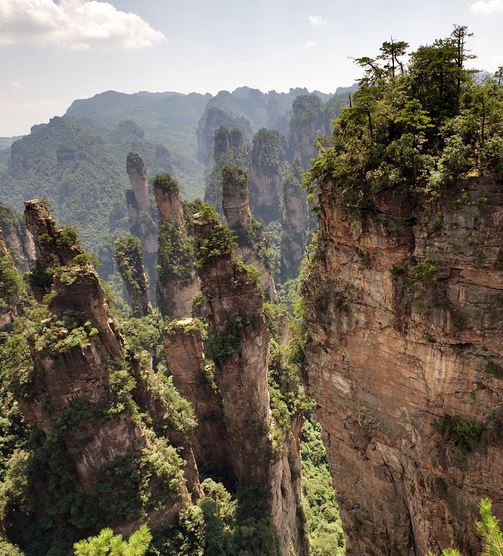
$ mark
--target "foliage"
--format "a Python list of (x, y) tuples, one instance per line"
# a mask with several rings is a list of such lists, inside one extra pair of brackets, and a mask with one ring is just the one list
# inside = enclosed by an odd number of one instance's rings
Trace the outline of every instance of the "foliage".
[(482, 499), (479, 506), (481, 519), (476, 525), (478, 534), (483, 538), (483, 550), (481, 556), (501, 556), (503, 553), (503, 535), (498, 521), (492, 514), (492, 502), (488, 499)]
[(168, 281), (174, 278), (189, 281), (193, 280), (194, 262), (194, 248), (192, 239), (186, 235), (185, 231), (180, 227), (178, 223), (165, 220), (160, 223), (159, 236), (158, 265), (157, 267), (160, 281)]
[(214, 224), (208, 231), (204, 238), (197, 247), (196, 254), (196, 261), (199, 266), (203, 266), (213, 260), (222, 256), (231, 255), (235, 244), (234, 236), (231, 230), (225, 225), (218, 223), (218, 218), (215, 220), (216, 215), (208, 209), (209, 204), (198, 214), (200, 223), (212, 223)]
[[(353, 211), (368, 210), (372, 208), (376, 194), (390, 189), (397, 195), (422, 195), (429, 199), (437, 198), (446, 188), (471, 175), (501, 175), (501, 154), (500, 145), (503, 134), (503, 88), (493, 78), (477, 83), (471, 71), (465, 68), (465, 62), (471, 57), (466, 48), (467, 31), (457, 28), (452, 36), (421, 47), (410, 55), (409, 66), (389, 62), (390, 49), (398, 46), (402, 55), (405, 51), (406, 43), (384, 43), (380, 50), (389, 59), (385, 65), (381, 65), (382, 56), (375, 58), (364, 57), (355, 61), (366, 70), (351, 107), (345, 108), (334, 123), (334, 133), (330, 141), (319, 141), (320, 155), (313, 163), (306, 179), (308, 190), (315, 193), (321, 181), (333, 183), (333, 193), (338, 204)], [(458, 44), (461, 39), (463, 43), (461, 50)], [(402, 69), (397, 76), (397, 66)]]
[(179, 185), (177, 181), (168, 173), (165, 173), (155, 176), (153, 183), (155, 188), (158, 188), (167, 192), (172, 192), (178, 195), (179, 193)]
[[(503, 535), (498, 521), (492, 513), (492, 503), (490, 499), (485, 498), (480, 501), (479, 507), (481, 520), (477, 522), (476, 527), (477, 532), (482, 540), (482, 551), (479, 556), (501, 556), (503, 553)], [(443, 549), (440, 556), (461, 556), (461, 552), (454, 548)], [(432, 552), (428, 552), (428, 556), (437, 556)]]
[(208, 358), (216, 361), (232, 357), (238, 353), (241, 339), (241, 330), (254, 324), (257, 319), (257, 315), (238, 315), (233, 319), (222, 333), (218, 333), (212, 330), (209, 331), (208, 337), (205, 343), (205, 352)]
[(130, 295), (135, 293), (139, 294), (147, 292), (148, 287), (148, 282), (146, 278), (143, 263), (143, 249), (142, 244), (139, 238), (130, 234), (121, 234), (116, 240), (114, 244), (115, 258), (116, 263), (122, 278)]
[(152, 536), (147, 526), (143, 524), (139, 530), (132, 534), (127, 541), (123, 539), (122, 535), (114, 535), (112, 529), (103, 529), (97, 536), (77, 542), (74, 546), (74, 554), (77, 556), (145, 556), (152, 540)]
[(491, 360), (487, 360), (484, 368), (485, 372), (497, 378), (503, 378), (503, 367), (497, 363)]
[(5, 256), (1, 256), (0, 261), (0, 310), (10, 307), (15, 295), (20, 291), (22, 284), (17, 271), (16, 270), (10, 257)]
[(447, 415), (438, 419), (433, 425), (434, 430), (445, 436), (459, 449), (464, 452), (470, 452), (477, 448), (477, 443), (480, 439), (484, 430), (483, 423), (458, 416), (451, 416)]
[(332, 484), (332, 480), (328, 464), (328, 457), (321, 436), (320, 426), (311, 416), (304, 421), (301, 438), (303, 506), (310, 543), (311, 553), (315, 556), (342, 556), (345, 552), (345, 540), (336, 500), (336, 494)]

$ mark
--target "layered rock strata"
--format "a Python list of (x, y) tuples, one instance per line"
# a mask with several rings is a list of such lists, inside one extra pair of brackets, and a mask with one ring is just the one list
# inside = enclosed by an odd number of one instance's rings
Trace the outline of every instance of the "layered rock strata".
[(123, 280), (133, 311), (133, 316), (141, 318), (148, 315), (151, 309), (149, 301), (149, 281), (143, 265), (143, 251), (140, 239), (132, 235), (123, 235), (118, 238), (115, 243), (115, 260), (120, 274)]
[[(182, 507), (191, 501), (186, 482), (182, 479), (175, 487), (163, 491), (166, 478), (148, 455), (159, 450), (158, 457), (166, 457), (174, 474), (178, 465), (180, 472), (192, 477), (195, 469), (192, 461), (183, 462), (172, 448), (147, 430), (140, 418), (134, 391), (124, 381), (130, 372), (123, 341), (107, 311), (105, 295), (95, 269), (86, 261), (78, 258), (82, 251), (79, 245), (65, 235), (65, 230), (56, 225), (42, 202), (31, 201), (26, 204), (26, 222), (35, 239), (37, 261), (42, 268), (51, 267), (51, 281), (45, 283), (47, 315), (29, 341), (34, 368), (28, 385), (29, 394), (20, 398), (20, 405), (26, 422), (42, 433), (42, 450), (54, 451), (46, 467), (38, 472), (47, 473), (50, 487), (44, 493), (40, 488), (41, 475), (34, 480), (33, 496), (38, 497), (40, 511), (46, 511), (52, 496), (58, 496), (56, 486), (64, 466), (65, 496), (72, 497), (84, 492), (90, 501), (95, 499), (104, 480), (107, 489), (116, 488), (118, 497), (128, 482), (128, 497), (134, 487), (134, 465), (152, 473), (148, 483), (136, 486), (143, 491), (134, 495), (130, 504), (144, 503), (145, 516), (134, 517), (139, 510), (130, 509), (127, 513), (108, 518), (112, 526), (128, 535), (145, 520), (155, 530), (167, 528)], [(160, 397), (157, 403), (163, 405), (162, 413), (170, 410)], [(102, 508), (98, 511), (114, 513), (114, 508)], [(190, 486), (198, 493), (197, 478)], [(137, 375), (136, 390), (144, 379)]]
[(174, 320), (167, 324), (163, 331), (164, 354), (170, 370), (173, 375), (173, 381), (178, 391), (191, 402), (198, 421), (198, 425), (193, 434), (193, 445), (198, 465), (207, 472), (211, 472), (215, 476), (220, 477), (230, 485), (235, 485), (235, 478), (232, 470), (229, 465), (230, 457), (228, 451), (224, 422), (222, 404), (214, 374), (214, 365), (205, 358), (203, 339), (205, 333), (204, 326), (201, 321), (191, 318), (180, 320)]
[(163, 315), (171, 319), (180, 319), (191, 315), (194, 296), (199, 292), (199, 282), (195, 272), (192, 242), (188, 236), (185, 224), (182, 204), (180, 200), (178, 184), (168, 173), (155, 177), (154, 184), (154, 191), (160, 220), (159, 229), (159, 242), (157, 296), (160, 309)]
[(155, 280), (155, 257), (158, 247), (157, 241), (158, 235), (156, 224), (152, 216), (152, 212), (150, 200), (150, 190), (147, 170), (142, 158), (138, 154), (130, 152), (127, 157), (127, 171), (131, 186), (130, 190), (126, 191), (126, 201), (128, 209), (129, 224), (130, 232), (141, 239), (143, 246), (146, 267), (151, 280)]
[(276, 293), (273, 277), (267, 256), (268, 244), (260, 225), (252, 216), (249, 205), (247, 179), (246, 173), (235, 166), (227, 165), (222, 169), (222, 207), (227, 223), (235, 234), (237, 242), (236, 256), (245, 263), (254, 266), (260, 273), (260, 285), (270, 299), (274, 299)]
[(194, 224), (199, 264), (198, 268), (210, 326), (207, 344), (207, 355), (215, 360), (215, 379), (221, 398), (229, 458), (239, 484), (256, 490), (257, 511), (270, 515), (284, 554), (301, 554), (305, 548), (299, 511), (300, 483), (297, 475), (298, 447), (295, 443), (279, 447), (279, 451), (273, 449), (269, 433), (277, 425), (272, 419), (268, 386), (268, 349), (269, 337), (258, 284), (249, 272), (233, 255), (229, 232), (212, 214), (200, 213), (195, 216)]
[(337, 186), (329, 178), (321, 184), (318, 248), (311, 271), (305, 283), (308, 337), (306, 365), (310, 393), (317, 400), (348, 542), (348, 554), (363, 555), (393, 554), (425, 556), (428, 550), (457, 545), (463, 554), (478, 554), (480, 545), (474, 529), (478, 503), (483, 496), (493, 498), (496, 517), (503, 518), (503, 405), (503, 254), (501, 242), (503, 227), (502, 180), (475, 178), (456, 184), (436, 203), (378, 195), (373, 213), (349, 214), (335, 202)]

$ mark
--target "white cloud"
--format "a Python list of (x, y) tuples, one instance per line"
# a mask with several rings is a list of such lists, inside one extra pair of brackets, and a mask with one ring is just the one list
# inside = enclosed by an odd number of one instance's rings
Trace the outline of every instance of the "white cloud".
[(306, 42), (303, 46), (303, 48), (311, 48), (317, 46), (318, 43), (309, 41), (311, 42)]
[(20, 89), (22, 86), (20, 82), (16, 80), (15, 80), (10, 83), (10, 84), (12, 88), (16, 89)]
[(0, 0), (0, 45), (25, 43), (36, 44), (47, 44), (78, 49), (88, 49), (95, 47), (110, 49), (122, 48), (133, 49), (148, 47), (166, 39), (162, 33), (153, 29), (149, 24), (136, 14), (119, 11), (111, 3), (94, 0), (61, 0), (57, 3), (53, 0)]
[(318, 27), (325, 25), (328, 22), (322, 16), (318, 15), (314, 16), (308, 16), (308, 19), (311, 24)]
[(498, 12), (503, 13), (503, 0), (479, 0), (473, 4), (472, 3), (471, 9), (474, 13), (483, 14), (488, 14)]

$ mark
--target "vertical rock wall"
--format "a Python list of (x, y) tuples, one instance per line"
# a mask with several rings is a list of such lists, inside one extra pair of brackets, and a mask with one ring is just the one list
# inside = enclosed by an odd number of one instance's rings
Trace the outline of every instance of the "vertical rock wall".
[(306, 284), (309, 340), (305, 357), (310, 392), (319, 404), (318, 415), (322, 424), (347, 536), (349, 554), (427, 555), (428, 550), (457, 545), (463, 554), (478, 554), (479, 545), (474, 526), (481, 497), (493, 498), (496, 517), (503, 518), (503, 419), (503, 250), (503, 183), (496, 179), (473, 179), (457, 184), (437, 203), (424, 204), (419, 200), (377, 196), (373, 213), (348, 214), (335, 203), (336, 184), (327, 179), (321, 186), (318, 250)]

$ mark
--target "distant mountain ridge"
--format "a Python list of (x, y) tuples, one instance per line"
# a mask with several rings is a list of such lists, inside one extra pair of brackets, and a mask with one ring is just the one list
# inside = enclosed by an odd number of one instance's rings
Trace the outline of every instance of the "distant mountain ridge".
[[(33, 126), (29, 135), (19, 138), (0, 138), (0, 196), (5, 204), (21, 209), (24, 200), (36, 197), (49, 199), (58, 220), (79, 226), (85, 245), (98, 254), (126, 221), (125, 189), (129, 186), (124, 162), (129, 151), (137, 152), (144, 160), (150, 176), (163, 171), (170, 171), (178, 179), (183, 197), (190, 199), (202, 197), (213, 160), (213, 135), (218, 126), (240, 127), (247, 142), (262, 128), (274, 129), (288, 135), (293, 103), (298, 97), (310, 94), (306, 88), (293, 88), (286, 92), (265, 92), (249, 87), (240, 87), (232, 91), (221, 91), (217, 94), (164, 92), (154, 93), (143, 91), (134, 94), (106, 91), (87, 99), (74, 100), (64, 116), (51, 119), (49, 123)], [(317, 91), (313, 94), (327, 105), (341, 106), (348, 99)]]

